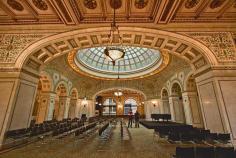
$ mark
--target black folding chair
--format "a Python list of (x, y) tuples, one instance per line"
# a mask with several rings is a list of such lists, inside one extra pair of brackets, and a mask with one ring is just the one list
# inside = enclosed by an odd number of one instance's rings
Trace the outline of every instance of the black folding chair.
[(187, 148), (180, 147), (176, 147), (176, 158), (194, 158), (194, 147), (185, 147)]
[(215, 154), (214, 156), (214, 147), (197, 147), (196, 150), (196, 157), (194, 158), (214, 158)]
[(215, 158), (235, 158), (234, 155), (234, 148), (232, 147), (216, 147), (215, 150)]

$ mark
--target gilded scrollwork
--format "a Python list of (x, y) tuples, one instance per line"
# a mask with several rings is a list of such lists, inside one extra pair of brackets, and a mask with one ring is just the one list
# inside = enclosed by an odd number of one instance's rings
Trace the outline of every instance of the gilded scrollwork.
[(185, 33), (203, 43), (205, 45), (213, 52), (219, 62), (229, 62), (236, 61), (236, 51), (232, 36), (231, 37), (231, 33), (225, 32), (216, 32), (212, 33), (203, 32), (199, 33)]
[(24, 49), (35, 41), (43, 37), (43, 35), (35, 34), (0, 34), (0, 63), (14, 63), (19, 55)]

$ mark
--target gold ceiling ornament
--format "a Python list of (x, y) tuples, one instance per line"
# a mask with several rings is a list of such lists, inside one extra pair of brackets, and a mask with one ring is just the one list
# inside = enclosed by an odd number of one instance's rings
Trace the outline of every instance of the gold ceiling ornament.
[(96, 0), (84, 0), (84, 4), (86, 8), (91, 9), (95, 9), (97, 7), (97, 3)]
[(121, 8), (122, 4), (122, 0), (110, 0), (110, 4), (111, 8), (116, 9), (117, 9)]
[(139, 9), (142, 9), (146, 7), (148, 3), (148, 0), (135, 0), (135, 7)]
[(19, 2), (15, 0), (7, 0), (7, 4), (12, 8), (15, 10), (19, 11), (23, 11), (24, 9), (23, 5)]
[(201, 1), (199, 0), (187, 0), (185, 3), (185, 8), (190, 9), (196, 7), (194, 6), (198, 6), (196, 5)]
[[(119, 78), (118, 82), (119, 81), (131, 80), (138, 79), (143, 79), (143, 78), (151, 76), (159, 73), (165, 69), (168, 65), (170, 62), (170, 56), (168, 51), (164, 50), (160, 52), (162, 59), (162, 61), (160, 65), (156, 69), (149, 73), (141, 73), (140, 75), (133, 77), (134, 76), (123, 78)], [(76, 61), (75, 59), (78, 52), (78, 50), (74, 50), (70, 52), (69, 52), (67, 57), (67, 61), (70, 67), (76, 72), (82, 75), (96, 79), (105, 80), (109, 81), (110, 80), (117, 80), (117, 78), (114, 78), (102, 77), (89, 73), (86, 71), (82, 69), (78, 66)], [(120, 77), (123, 74), (119, 74)]]
[(217, 8), (222, 6), (225, 1), (226, 0), (212, 0), (212, 2), (210, 4), (210, 8), (213, 9)]
[(36, 7), (41, 10), (46, 11), (44, 10), (48, 10), (48, 6), (46, 2), (44, 1), (46, 0), (34, 0), (32, 1), (35, 6)]
[(117, 0), (113, 0), (114, 11), (113, 14), (113, 22), (111, 24), (110, 32), (108, 36), (109, 40), (109, 46), (106, 47), (104, 51), (105, 57), (106, 55), (106, 59), (112, 62), (113, 66), (115, 65), (116, 61), (120, 60), (120, 59), (124, 58), (125, 54), (125, 52), (123, 48), (122, 47), (122, 38), (120, 34), (118, 25), (116, 25), (115, 13), (116, 7), (115, 7), (118, 2)]

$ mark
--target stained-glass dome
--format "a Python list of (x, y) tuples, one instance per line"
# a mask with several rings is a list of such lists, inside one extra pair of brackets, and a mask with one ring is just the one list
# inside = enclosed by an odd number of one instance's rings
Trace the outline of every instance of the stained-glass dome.
[(109, 78), (117, 78), (118, 73), (119, 71), (120, 78), (127, 78), (140, 76), (151, 72), (159, 67), (162, 62), (162, 60), (161, 53), (157, 50), (155, 50), (147, 48), (140, 47), (124, 46), (125, 54), (124, 58), (117, 61), (116, 62), (115, 66), (113, 66), (112, 62), (106, 59), (104, 52), (105, 47), (97, 47), (79, 50), (76, 54), (74, 59), (76, 64), (79, 68), (81, 70), (94, 76)]

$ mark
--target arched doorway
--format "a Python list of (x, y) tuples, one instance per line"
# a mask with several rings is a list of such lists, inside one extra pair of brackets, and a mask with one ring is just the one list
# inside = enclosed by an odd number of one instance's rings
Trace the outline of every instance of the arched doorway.
[(131, 110), (133, 114), (137, 111), (137, 107), (138, 105), (136, 100), (131, 98), (130, 98), (126, 100), (125, 99), (124, 106), (124, 115), (128, 115), (129, 111)]
[(183, 104), (183, 100), (181, 88), (180, 84), (176, 82), (175, 81), (172, 85), (171, 90), (171, 94), (170, 101), (172, 105), (173, 110), (172, 115), (173, 117), (174, 115), (174, 121), (182, 123), (185, 123), (186, 122), (185, 118), (185, 114)]
[(161, 96), (162, 104), (162, 108), (161, 112), (165, 114), (170, 114), (170, 108), (169, 99), (169, 95), (167, 89), (163, 89), (162, 92)]

